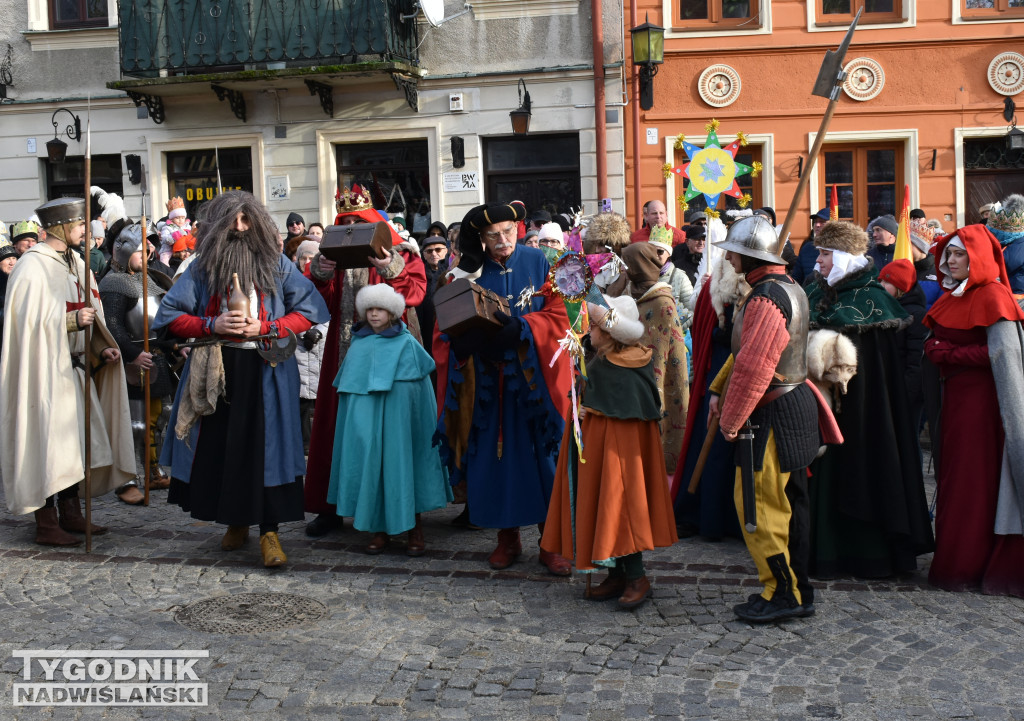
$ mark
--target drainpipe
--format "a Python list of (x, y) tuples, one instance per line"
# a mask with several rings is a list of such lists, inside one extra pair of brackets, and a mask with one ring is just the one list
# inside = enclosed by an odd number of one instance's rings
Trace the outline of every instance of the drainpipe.
[(592, 36), (594, 80), (596, 151), (597, 198), (599, 203), (601, 199), (608, 197), (607, 168), (607, 154), (604, 57), (603, 48), (603, 16), (602, 0), (592, 0)]
[[(641, 188), (640, 130), (639, 86), (638, 75), (632, 61), (631, 42), (626, 46), (630, 48), (628, 55), (630, 60), (630, 77), (633, 136), (632, 140), (634, 161), (633, 174), (634, 196), (634, 216), (635, 228), (639, 228), (642, 216), (642, 203), (640, 199)], [(630, 28), (636, 27), (638, 23), (637, 0), (630, 0)]]

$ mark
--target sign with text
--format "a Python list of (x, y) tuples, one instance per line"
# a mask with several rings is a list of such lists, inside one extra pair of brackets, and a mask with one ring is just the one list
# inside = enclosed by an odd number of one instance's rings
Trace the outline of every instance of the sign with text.
[(443, 174), (443, 191), (448, 192), (479, 190), (479, 174), (476, 172), (449, 172)]

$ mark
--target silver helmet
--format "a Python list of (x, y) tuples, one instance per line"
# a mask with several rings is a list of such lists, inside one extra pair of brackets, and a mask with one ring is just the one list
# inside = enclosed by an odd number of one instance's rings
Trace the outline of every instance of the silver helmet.
[(754, 215), (737, 221), (729, 229), (725, 240), (713, 244), (719, 247), (743, 255), (773, 263), (785, 265), (786, 261), (776, 254), (779, 240), (775, 229), (767, 218), (759, 215)]
[(131, 255), (139, 250), (142, 244), (142, 230), (141, 225), (136, 223), (124, 226), (119, 233), (114, 243), (112, 251), (113, 260), (119, 265), (122, 270), (128, 271), (129, 267), (129, 262)]

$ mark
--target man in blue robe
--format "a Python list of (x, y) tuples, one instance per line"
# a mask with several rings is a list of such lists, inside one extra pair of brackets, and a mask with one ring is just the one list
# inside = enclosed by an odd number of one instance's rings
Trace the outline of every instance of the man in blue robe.
[[(432, 350), (438, 366), (441, 414), (439, 429), (453, 484), (465, 478), (471, 523), (499, 529), (497, 546), (488, 559), (492, 569), (508, 568), (522, 552), (519, 526), (545, 522), (572, 379), (571, 361), (564, 353), (551, 365), (569, 325), (563, 301), (551, 293), (535, 295), (524, 309), (517, 304), (525, 288), (543, 289), (550, 267), (542, 251), (517, 243), (518, 222), (526, 217), (523, 203), (479, 205), (464, 216), (459, 237), (461, 260), (453, 275), (467, 278), (509, 300), (510, 314), (501, 318), (505, 326), (492, 334), (469, 333), (453, 338), (441, 335)], [(569, 575), (570, 563), (560, 555), (541, 550), (538, 560), (556, 575)]]

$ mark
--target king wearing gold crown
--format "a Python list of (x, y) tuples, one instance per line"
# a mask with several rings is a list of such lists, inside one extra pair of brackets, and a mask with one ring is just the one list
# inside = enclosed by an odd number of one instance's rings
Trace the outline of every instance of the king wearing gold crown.
[[(403, 240), (391, 226), (393, 247), (387, 259), (370, 258), (371, 268), (340, 269), (334, 263), (318, 253), (310, 264), (307, 273), (321, 293), (331, 312), (331, 319), (325, 345), (310, 440), (305, 489), (305, 510), (318, 516), (307, 525), (306, 534), (312, 537), (319, 537), (342, 525), (342, 519), (337, 515), (335, 506), (327, 503), (338, 405), (338, 395), (332, 385), (351, 342), (353, 325), (358, 321), (355, 302), (356, 295), (363, 287), (384, 283), (403, 295), (407, 308), (418, 306), (426, 296), (426, 273), (415, 239)], [(336, 194), (337, 214), (334, 225), (381, 222), (384, 218), (373, 206), (369, 191), (355, 186), (339, 189)], [(415, 313), (407, 313), (402, 316), (414, 336), (420, 337)]]

